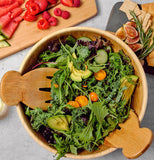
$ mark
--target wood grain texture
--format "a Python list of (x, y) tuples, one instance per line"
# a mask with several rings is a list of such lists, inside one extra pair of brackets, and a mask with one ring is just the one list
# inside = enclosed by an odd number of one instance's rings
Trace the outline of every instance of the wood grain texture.
[[(66, 20), (61, 17), (57, 17), (58, 21), (58, 25), (54, 27), (54, 26), (46, 30), (39, 30), (37, 27), (37, 22), (41, 17), (41, 15), (38, 16), (38, 20), (33, 22), (23, 21), (21, 22), (12, 38), (9, 40), (8, 41), (11, 45), (10, 47), (2, 48), (0, 50), (0, 59), (1, 59), (17, 52), (31, 46), (41, 39), (49, 34), (50, 34), (61, 29), (76, 25), (96, 15), (97, 13), (97, 9), (96, 5), (95, 0), (81, 0), (81, 5), (79, 8), (71, 7), (67, 7), (61, 4), (55, 7), (58, 7), (62, 9), (62, 10), (66, 10), (70, 12), (71, 15), (69, 19)], [(54, 8), (50, 9), (49, 11), (51, 15), (55, 15), (53, 13)]]
[(105, 140), (105, 145), (112, 147), (118, 148), (122, 148), (124, 156), (130, 159), (136, 158), (143, 154), (145, 152), (152, 142), (153, 138), (153, 134), (151, 130), (147, 128), (140, 128), (139, 123), (139, 121), (136, 114), (135, 115), (134, 111), (130, 110), (130, 114), (128, 119), (123, 123), (119, 124), (119, 125), (121, 129), (117, 129), (109, 134), (109, 135)]
[(54, 68), (40, 68), (31, 71), (21, 76), (22, 75), (18, 72), (14, 71), (10, 71), (6, 73), (3, 77), (1, 81), (1, 87), (0, 94), (3, 101), (6, 105), (16, 105), (20, 103), (18, 102), (22, 102), (26, 105), (33, 109), (37, 107), (43, 109), (43, 110), (47, 110), (48, 106), (50, 106), (50, 103), (45, 103), (46, 101), (51, 100), (50, 92), (42, 91), (40, 91), (40, 88), (51, 88), (51, 80), (46, 77), (49, 76), (53, 76), (53, 74), (58, 70)]

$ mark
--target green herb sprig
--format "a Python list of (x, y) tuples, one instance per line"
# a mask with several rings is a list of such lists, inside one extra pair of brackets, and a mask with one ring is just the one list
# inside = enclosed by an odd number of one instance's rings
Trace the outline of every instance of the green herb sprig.
[[(139, 55), (138, 54), (138, 58), (142, 60), (143, 59), (151, 53), (154, 49), (154, 36), (152, 39), (152, 35), (153, 29), (151, 28), (150, 27), (147, 33), (145, 33), (142, 27), (142, 23), (140, 21), (137, 17), (135, 13), (132, 11), (130, 11), (130, 13), (132, 16), (137, 26), (137, 29), (139, 33), (140, 39), (140, 41), (143, 46), (143, 47)], [(150, 43), (153, 38), (153, 42), (150, 46)]]

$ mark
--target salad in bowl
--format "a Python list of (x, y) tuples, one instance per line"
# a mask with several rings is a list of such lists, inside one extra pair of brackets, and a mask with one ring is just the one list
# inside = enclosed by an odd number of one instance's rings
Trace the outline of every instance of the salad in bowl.
[[(51, 80), (51, 88), (49, 89), (51, 93), (51, 99), (48, 108), (43, 109), (39, 108), (31, 109), (30, 107), (23, 105), (22, 107), (30, 128), (34, 133), (39, 135), (39, 142), (43, 141), (49, 150), (52, 148), (54, 153), (58, 153), (57, 160), (64, 156), (71, 155), (70, 157), (83, 159), (88, 157), (84, 156), (95, 153), (95, 157), (100, 156), (99, 152), (107, 149), (102, 149), (105, 137), (109, 135), (109, 133), (116, 129), (120, 129), (118, 124), (123, 122), (128, 118), (130, 109), (133, 105), (135, 97), (134, 94), (135, 89), (140, 91), (139, 83), (143, 82), (139, 80), (141, 76), (136, 67), (132, 62), (132, 57), (125, 53), (127, 51), (121, 47), (115, 48), (115, 44), (111, 40), (99, 33), (98, 34), (94, 33), (89, 36), (83, 33), (73, 34), (69, 32), (49, 40), (48, 41), (43, 49), (39, 48), (36, 54), (35, 61), (29, 66), (29, 70), (44, 67), (57, 68), (58, 70), (54, 73), (53, 77), (49, 77)], [(141, 116), (140, 119), (142, 119), (144, 110), (140, 108), (135, 111)], [(146, 99), (145, 102), (138, 102), (141, 103), (146, 103)]]

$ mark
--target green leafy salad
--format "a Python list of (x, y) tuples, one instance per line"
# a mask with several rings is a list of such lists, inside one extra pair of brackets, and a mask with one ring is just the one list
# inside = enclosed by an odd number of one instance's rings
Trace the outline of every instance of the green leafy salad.
[(26, 106), (25, 109), (25, 113), (28, 117), (34, 130), (43, 136), (50, 145), (56, 148), (58, 153), (57, 160), (64, 156), (67, 153), (78, 154), (84, 150), (91, 151), (100, 149), (98, 147), (104, 142), (104, 138), (112, 131), (119, 128), (118, 124), (124, 122), (128, 117), (130, 108), (131, 100), (138, 78), (134, 73), (134, 69), (128, 56), (124, 54), (123, 49), (118, 52), (113, 51), (111, 42), (102, 37), (98, 37), (93, 40), (88, 37), (75, 38), (69, 35), (58, 40), (51, 41), (47, 49), (40, 54), (38, 62), (33, 68), (40, 67), (50, 67), (59, 69), (53, 76), (51, 79), (51, 95), (52, 99), (50, 102), (53, 107), (48, 107), (46, 112), (39, 108), (31, 109)]

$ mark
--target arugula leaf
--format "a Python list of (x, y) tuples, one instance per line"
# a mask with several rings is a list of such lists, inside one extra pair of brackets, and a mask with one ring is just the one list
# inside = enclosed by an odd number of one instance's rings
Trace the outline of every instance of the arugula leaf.
[(105, 117), (109, 114), (108, 111), (107, 107), (105, 106), (103, 101), (101, 102), (97, 102), (93, 103), (91, 109), (94, 113), (94, 114), (96, 117), (99, 123), (102, 125)]
[(77, 147), (73, 146), (75, 145), (70, 145), (70, 149), (71, 153), (75, 154), (76, 156), (77, 154)]
[(61, 54), (60, 52), (57, 53), (53, 52), (49, 51), (51, 50), (46, 50), (48, 51), (44, 51), (42, 54), (41, 53), (39, 57), (41, 58), (43, 62), (47, 62), (51, 59), (59, 57)]
[(82, 133), (78, 133), (79, 139), (81, 142), (87, 144), (85, 143), (89, 142), (94, 139), (93, 135), (93, 131), (94, 129), (92, 123), (93, 125), (93, 118), (90, 118), (93, 117), (93, 113), (91, 113), (90, 117), (88, 124), (82, 131)]
[(42, 112), (44, 111), (40, 108), (36, 108), (32, 110), (31, 108), (30, 110), (28, 106), (26, 109), (26, 110), (25, 114), (29, 116), (31, 116), (31, 120), (29, 121), (31, 121), (31, 125), (34, 130), (38, 131), (40, 127), (40, 126), (45, 125), (43, 126), (48, 126), (46, 122), (46, 121), (51, 115), (50, 113)]
[(111, 119), (113, 118), (109, 117), (108, 116), (106, 124), (107, 122), (108, 126), (106, 128), (102, 128), (103, 136), (104, 137), (106, 137), (109, 133), (115, 129), (116, 129), (117, 125), (118, 125), (118, 121), (115, 119)]

